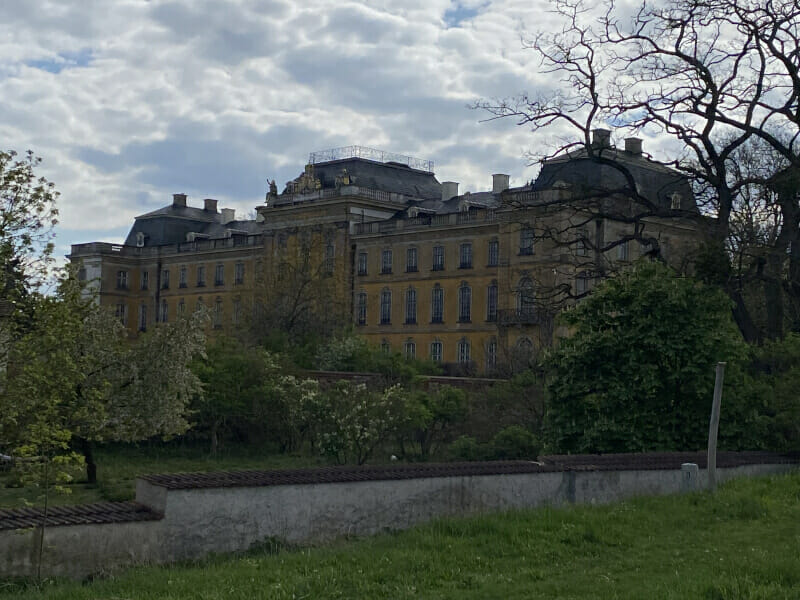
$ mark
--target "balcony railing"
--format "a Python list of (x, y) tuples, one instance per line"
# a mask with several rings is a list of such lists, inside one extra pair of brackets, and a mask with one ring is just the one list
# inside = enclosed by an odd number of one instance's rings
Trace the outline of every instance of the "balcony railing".
[(411, 218), (369, 222), (355, 224), (355, 235), (399, 232), (436, 227), (444, 227), (456, 225), (477, 225), (495, 222), (499, 219), (494, 210), (480, 210), (467, 213), (452, 213), (428, 216), (419, 216)]
[(497, 319), (500, 325), (529, 325), (538, 324), (540, 320), (538, 311), (532, 308), (526, 308), (524, 309), (509, 309), (499, 310), (497, 313)]
[(77, 257), (98, 254), (112, 254), (120, 256), (162, 256), (180, 253), (230, 248), (255, 247), (263, 245), (263, 238), (262, 234), (246, 235), (234, 235), (228, 237), (218, 238), (198, 239), (194, 241), (156, 246), (146, 246), (142, 247), (96, 242), (71, 245), (71, 255)]

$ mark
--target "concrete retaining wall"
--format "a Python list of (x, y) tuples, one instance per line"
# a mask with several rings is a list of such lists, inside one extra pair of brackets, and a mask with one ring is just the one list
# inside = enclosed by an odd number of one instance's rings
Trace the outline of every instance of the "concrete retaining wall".
[[(294, 543), (313, 543), (345, 535), (366, 535), (388, 530), (403, 529), (434, 518), (567, 503), (606, 503), (637, 495), (661, 495), (681, 492), (683, 482), (681, 470), (580, 470), (450, 477), (434, 477), (323, 483), (189, 489), (170, 489), (141, 479), (137, 483), (137, 500), (164, 515), (160, 520), (137, 522), (51, 526), (45, 530), (42, 575), (81, 578), (88, 575), (140, 563), (159, 563), (202, 557), (210, 553), (244, 550), (268, 538), (277, 538)], [(40, 529), (0, 530), (0, 577), (35, 575)], [(734, 477), (782, 473), (798, 468), (791, 464), (756, 464), (717, 470), (720, 482)], [(705, 471), (700, 470), (699, 485), (705, 486)]]

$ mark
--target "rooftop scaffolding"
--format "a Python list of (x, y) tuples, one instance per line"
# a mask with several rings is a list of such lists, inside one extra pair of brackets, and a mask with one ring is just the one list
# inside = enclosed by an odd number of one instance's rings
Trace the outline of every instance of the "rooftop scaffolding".
[(404, 155), (356, 145), (347, 146), (309, 153), (309, 164), (314, 164), (350, 158), (361, 158), (381, 162), (392, 162), (406, 165), (411, 168), (428, 172), (433, 172), (434, 164), (433, 160), (426, 160)]

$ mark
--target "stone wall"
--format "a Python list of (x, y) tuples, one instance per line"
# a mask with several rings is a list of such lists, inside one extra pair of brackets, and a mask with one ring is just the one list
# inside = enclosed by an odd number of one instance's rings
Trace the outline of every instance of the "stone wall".
[[(302, 545), (349, 535), (368, 535), (383, 531), (403, 529), (431, 519), (567, 503), (607, 503), (633, 496), (679, 493), (685, 485), (680, 468), (619, 469), (601, 465), (563, 468), (541, 463), (478, 463), (478, 467), (457, 468), (444, 465), (387, 467), (367, 469), (322, 469), (302, 471), (205, 474), (193, 476), (155, 476), (137, 481), (137, 501), (151, 510), (155, 520), (51, 525), (45, 530), (42, 566), (42, 575), (79, 578), (129, 565), (200, 558), (212, 552), (242, 551), (271, 537)], [(35, 575), (38, 557), (40, 529), (0, 528), (0, 577)], [(746, 464), (718, 469), (718, 479), (787, 472), (798, 467), (794, 462)], [(705, 471), (699, 471), (698, 486), (705, 486)], [(0, 526), (5, 516), (15, 511), (0, 511)]]

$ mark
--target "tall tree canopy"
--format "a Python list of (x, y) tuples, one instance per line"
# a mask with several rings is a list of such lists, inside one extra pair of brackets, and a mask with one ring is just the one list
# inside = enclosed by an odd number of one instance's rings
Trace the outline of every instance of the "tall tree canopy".
[(756, 418), (754, 409), (748, 409), (735, 393), (747, 349), (730, 316), (730, 300), (719, 290), (678, 275), (659, 263), (649, 262), (603, 282), (593, 294), (561, 316), (574, 332), (547, 357), (548, 399), (545, 431), (552, 450), (571, 452), (610, 452), (701, 449), (705, 444), (717, 361), (726, 361), (729, 367), (721, 430), (722, 442), (747, 447), (758, 443), (756, 430), (741, 425)]

